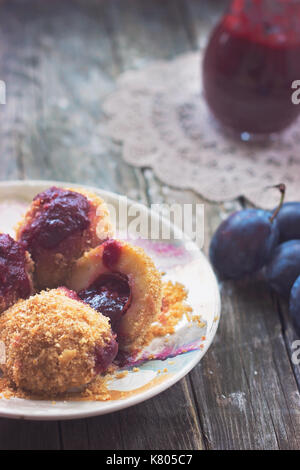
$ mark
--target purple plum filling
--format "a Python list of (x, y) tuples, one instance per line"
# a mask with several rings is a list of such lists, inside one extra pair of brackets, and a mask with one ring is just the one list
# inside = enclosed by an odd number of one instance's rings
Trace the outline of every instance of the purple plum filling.
[(81, 301), (79, 302), (83, 301), (81, 300), (76, 292), (65, 287), (65, 286), (61, 286), (57, 288), (57, 290), (62, 292), (65, 296), (70, 298), (74, 300)]
[(21, 239), (27, 249), (31, 252), (38, 246), (47, 249), (55, 248), (61, 242), (71, 235), (89, 228), (90, 223), (88, 215), (90, 207), (89, 202), (86, 197), (78, 193), (60, 188), (52, 187), (42, 193), (38, 194), (33, 201), (39, 201), (41, 210), (37, 211), (33, 219), (25, 228), (22, 233)]
[(113, 269), (115, 265), (119, 260), (121, 252), (122, 246), (117, 240), (109, 239), (111, 240), (107, 240), (104, 244), (103, 253), (103, 262), (105, 266), (109, 269)]
[(104, 373), (111, 364), (115, 358), (118, 352), (118, 344), (115, 339), (116, 338), (112, 338), (111, 342), (104, 347), (104, 348), (97, 345), (95, 348), (95, 370), (97, 374)]
[(24, 247), (19, 243), (14, 240), (7, 234), (0, 234), (0, 296), (3, 297), (8, 296), (10, 291), (15, 291), (18, 297), (25, 298), (30, 295), (31, 287), (29, 277), (26, 268), (26, 255)]
[(114, 331), (117, 331), (119, 321), (126, 312), (129, 307), (131, 300), (131, 291), (127, 276), (117, 273), (103, 274), (89, 287), (79, 292), (78, 295), (83, 301), (87, 303), (93, 308), (109, 318), (111, 323), (111, 326)]

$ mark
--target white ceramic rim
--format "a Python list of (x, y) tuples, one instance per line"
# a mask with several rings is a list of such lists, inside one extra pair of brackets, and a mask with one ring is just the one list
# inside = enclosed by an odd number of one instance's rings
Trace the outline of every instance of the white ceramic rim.
[[(205, 343), (204, 348), (196, 352), (193, 352), (191, 359), (181, 370), (163, 382), (141, 393), (122, 400), (118, 400), (105, 402), (106, 406), (100, 409), (96, 406), (99, 402), (95, 401), (87, 402), (86, 401), (66, 402), (70, 404), (74, 403), (74, 409), (68, 410), (64, 414), (60, 413), (52, 413), (49, 415), (44, 412), (37, 414), (22, 411), (22, 413), (18, 412), (18, 406), (16, 403), (16, 410), (10, 409), (5, 409), (0, 398), (0, 417), (31, 420), (65, 420), (85, 418), (106, 414), (124, 409), (140, 403), (153, 397), (164, 391), (179, 381), (192, 370), (205, 354), (210, 346), (216, 333), (220, 319), (221, 307), (220, 295), (217, 281), (213, 271), (209, 262), (198, 246), (196, 249), (201, 257), (203, 265), (210, 275), (213, 283), (214, 283), (215, 299), (214, 305), (215, 309), (213, 313), (215, 319), (209, 332), (209, 338)], [(106, 201), (111, 202), (117, 202), (121, 196), (115, 193), (90, 186), (59, 181), (39, 180), (13, 180), (6, 182), (0, 182), (0, 199), (2, 199), (1, 195), (7, 188), (8, 194), (8, 199), (14, 195), (14, 189), (16, 198), (20, 197), (19, 193), (24, 187), (24, 191), (29, 188), (37, 193), (53, 185), (78, 188), (79, 187), (95, 192)], [(164, 223), (168, 224), (175, 233), (180, 230), (168, 221), (159, 216), (144, 205), (127, 198), (128, 204), (138, 204), (145, 213), (156, 217), (160, 217)], [(89, 403), (95, 405), (90, 410), (80, 409), (80, 403)], [(195, 242), (189, 241), (195, 246)]]

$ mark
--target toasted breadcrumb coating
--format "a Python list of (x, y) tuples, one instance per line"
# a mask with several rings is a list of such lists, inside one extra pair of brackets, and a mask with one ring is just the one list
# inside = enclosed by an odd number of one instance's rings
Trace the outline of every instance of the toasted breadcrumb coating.
[(193, 314), (193, 310), (187, 302), (187, 292), (184, 286), (180, 282), (173, 283), (169, 281), (163, 283), (163, 298), (161, 311), (160, 311), (151, 327), (148, 331), (147, 337), (148, 343), (155, 338), (165, 336), (169, 334), (174, 334), (176, 326), (183, 317), (186, 317), (189, 322), (199, 323), (198, 324), (201, 329), (205, 325), (199, 315)]
[(5, 344), (6, 362), (0, 366), (6, 376), (16, 387), (32, 393), (46, 395), (61, 394), (74, 387), (81, 387), (94, 380), (99, 364), (99, 354), (106, 362), (107, 356), (101, 355), (103, 351), (109, 350), (111, 355), (110, 365), (116, 354), (117, 350), (110, 351), (111, 345), (116, 344), (107, 318), (95, 311), (87, 305), (66, 295), (66, 289), (57, 289), (43, 292), (23, 301), (18, 302), (0, 316), (0, 340)]

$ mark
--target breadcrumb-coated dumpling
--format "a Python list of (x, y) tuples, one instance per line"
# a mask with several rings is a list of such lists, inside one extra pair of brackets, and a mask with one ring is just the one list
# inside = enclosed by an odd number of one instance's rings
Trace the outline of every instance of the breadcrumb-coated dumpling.
[(78, 299), (77, 295), (65, 288), (59, 288), (54, 290), (44, 291), (25, 300), (18, 302), (0, 316), (0, 339), (5, 345), (6, 363), (0, 365), (4, 373), (17, 388), (39, 395), (53, 395), (63, 393), (74, 387), (81, 387), (91, 382), (97, 374), (105, 371), (115, 358), (118, 347), (107, 318), (95, 311), (88, 305)]
[(143, 345), (149, 327), (161, 309), (162, 303), (162, 286), (161, 275), (150, 258), (142, 248), (134, 246), (124, 241), (111, 239), (86, 253), (74, 264), (67, 286), (77, 292), (80, 298), (87, 302), (99, 311), (109, 316), (112, 322), (113, 329), (117, 332), (119, 345), (123, 350), (132, 350)]
[(29, 254), (22, 245), (14, 240), (7, 234), (0, 234), (0, 313), (9, 307), (22, 297), (24, 299), (30, 296), (33, 292), (32, 274), (33, 272), (33, 263)]
[(110, 222), (108, 209), (104, 201), (98, 196), (83, 189), (67, 189), (55, 187), (51, 187), (34, 198), (22, 221), (17, 225), (16, 237), (30, 253), (35, 265), (35, 272), (34, 281), (38, 289), (51, 288), (63, 285), (72, 263), (87, 250), (96, 246), (100, 243), (112, 236), (112, 228)]

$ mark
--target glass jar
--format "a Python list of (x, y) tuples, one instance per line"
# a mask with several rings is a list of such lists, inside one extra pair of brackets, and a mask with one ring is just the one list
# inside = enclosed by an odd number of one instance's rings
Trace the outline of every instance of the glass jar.
[(208, 104), (215, 117), (224, 125), (239, 133), (260, 134), (268, 134), (280, 131), (288, 126), (296, 119), (300, 112), (300, 105), (293, 104), (292, 99), (293, 90), (292, 85), (295, 80), (300, 80), (300, 0), (233, 0), (228, 10), (212, 33), (205, 53), (203, 65), (203, 79), (204, 93)]

